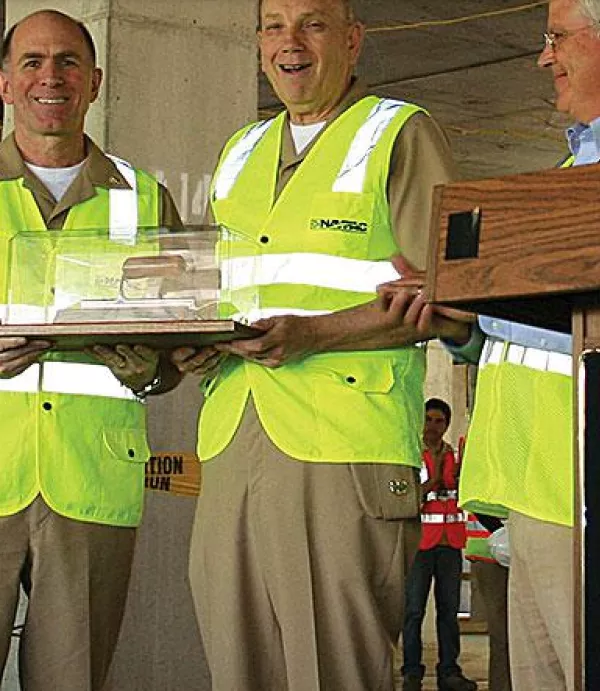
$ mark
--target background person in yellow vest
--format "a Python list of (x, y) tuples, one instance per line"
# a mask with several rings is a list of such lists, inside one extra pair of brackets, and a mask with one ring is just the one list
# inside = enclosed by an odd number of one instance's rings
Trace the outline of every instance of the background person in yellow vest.
[[(158, 354), (145, 347), (95, 348), (95, 354), (107, 367), (82, 354), (75, 363), (67, 354), (47, 353), (48, 343), (0, 338), (0, 432), (3, 452), (0, 478), (0, 670), (4, 669), (21, 583), (29, 597), (27, 616), (20, 643), (20, 674), (22, 691), (100, 691), (104, 683), (123, 614), (135, 536), (142, 509), (144, 462), (148, 458), (144, 406), (132, 392), (150, 388), (157, 373)], [(171, 199), (149, 175), (106, 157), (83, 132), (87, 108), (97, 97), (102, 75), (96, 64), (94, 45), (88, 31), (73, 19), (55, 11), (39, 11), (22, 20), (6, 35), (0, 85), (4, 102), (14, 107), (15, 132), (0, 145), (0, 262), (6, 263), (7, 237), (21, 230), (108, 228), (113, 189), (134, 195), (131, 206), (136, 217), (133, 227), (181, 224)], [(125, 176), (134, 182), (136, 193)]]
[(430, 590), (433, 581), (436, 612), (436, 626), (438, 650), (437, 681), (439, 691), (476, 691), (478, 684), (464, 676), (458, 661), (460, 654), (460, 632), (458, 622), (460, 599), (462, 564), (462, 552), (466, 539), (465, 513), (459, 510), (457, 493), (459, 469), (459, 463), (452, 448), (443, 438), (451, 420), (451, 407), (442, 399), (432, 398), (425, 402), (425, 421), (423, 431), (423, 466), (421, 472), (421, 487), (423, 502), (421, 509), (422, 534), (419, 548), (407, 578), (405, 612), (402, 635), (403, 643), (403, 691), (421, 691), (425, 668), (422, 661), (423, 650), (421, 632)]
[(467, 543), (465, 549), (465, 556), (471, 563), (472, 582), (475, 583), (483, 603), (488, 630), (489, 642), (488, 685), (489, 691), (511, 691), (507, 611), (508, 569), (497, 562), (490, 549), (488, 539), (491, 534), (502, 527), (502, 521), (495, 517), (482, 514), (470, 514), (467, 526)]
[(215, 691), (367, 691), (392, 689), (392, 651), (402, 623), (404, 578), (419, 541), (418, 494), (424, 353), (414, 345), (414, 330), (402, 327), (374, 301), (376, 284), (395, 274), (388, 257), (401, 252), (423, 267), (427, 247), (432, 186), (454, 176), (447, 142), (427, 113), (412, 105), (369, 96), (352, 76), (365, 32), (346, 0), (264, 0), (261, 6), (259, 40), (263, 69), (287, 109), (279, 117), (244, 128), (226, 144), (213, 179), (211, 198), (214, 219), (255, 239), (262, 256), (253, 285), (260, 287), (260, 305), (252, 316), (264, 336), (198, 353), (181, 349), (175, 358), (182, 370), (205, 372), (226, 352), (217, 375), (205, 378), (206, 398), (199, 422), (199, 454), (203, 461), (203, 485), (191, 545), (190, 579)]
[[(474, 328), (471, 342), (462, 349), (462, 357), (471, 358), (481, 352), (475, 407), (469, 432), (460, 487), (462, 505), (469, 510), (509, 518), (511, 561), (509, 572), (509, 642), (512, 685), (516, 689), (544, 689), (548, 691), (570, 691), (574, 689), (573, 554), (574, 494), (572, 443), (572, 420), (571, 337), (502, 320), (479, 318), (483, 331)], [(553, 72), (557, 110), (569, 114), (576, 122), (566, 132), (574, 166), (600, 162), (600, 0), (549, 0), (548, 32), (537, 64)], [(400, 302), (405, 310), (403, 323), (428, 332), (430, 318), (451, 317), (449, 311), (425, 304), (422, 295), (412, 299), (400, 282), (381, 289), (387, 303)], [(411, 285), (419, 281), (415, 273), (411, 278)], [(482, 350), (483, 334), (488, 337)]]

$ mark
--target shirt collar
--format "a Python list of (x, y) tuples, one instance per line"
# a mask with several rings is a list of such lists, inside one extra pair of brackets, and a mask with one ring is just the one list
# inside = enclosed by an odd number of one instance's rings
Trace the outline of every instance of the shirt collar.
[[(130, 189), (130, 186), (121, 174), (111, 159), (107, 157), (91, 139), (86, 136), (86, 148), (88, 155), (83, 171), (87, 180), (92, 187), (119, 188)], [(16, 144), (13, 132), (0, 144), (0, 181), (14, 180), (20, 178), (30, 181), (33, 175), (24, 163), (20, 152)]]
[(339, 104), (331, 113), (327, 119), (328, 122), (330, 122), (338, 117), (343, 112), (359, 101), (367, 95), (367, 90), (365, 84), (360, 79), (353, 77), (349, 87)]
[(578, 123), (574, 124), (566, 130), (566, 135), (570, 149), (575, 159), (575, 164), (590, 163), (600, 161), (600, 117), (593, 120), (590, 124)]
[[(290, 124), (289, 113), (285, 113), (285, 126), (283, 131), (282, 154), (282, 161), (284, 166), (297, 164), (304, 159), (314, 144), (327, 128), (327, 125), (299, 155), (296, 152), (290, 129)], [(366, 86), (359, 78), (353, 77), (349, 87), (339, 104), (334, 108), (326, 119), (328, 125), (335, 120), (338, 116), (367, 95), (367, 90)]]

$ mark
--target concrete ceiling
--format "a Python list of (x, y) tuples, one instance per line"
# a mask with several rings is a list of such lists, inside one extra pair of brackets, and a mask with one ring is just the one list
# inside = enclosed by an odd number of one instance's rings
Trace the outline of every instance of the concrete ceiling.
[[(479, 178), (551, 167), (565, 152), (563, 133), (566, 122), (552, 107), (553, 89), (550, 75), (536, 66), (536, 59), (543, 43), (542, 35), (546, 24), (547, 2), (526, 0), (355, 0), (359, 15), (367, 25), (367, 37), (358, 73), (381, 95), (413, 101), (427, 108), (444, 127), (450, 138), (456, 159), (465, 178)], [(278, 102), (265, 81), (261, 78), (259, 100), (262, 111), (269, 112)]]

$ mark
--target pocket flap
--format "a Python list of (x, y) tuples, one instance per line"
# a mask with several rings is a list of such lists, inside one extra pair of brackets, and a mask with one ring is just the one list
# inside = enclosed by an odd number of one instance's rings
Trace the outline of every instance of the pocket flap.
[(336, 376), (349, 387), (365, 393), (386, 393), (390, 391), (394, 384), (394, 374), (391, 363), (383, 360), (373, 361), (366, 363), (357, 359), (355, 362), (349, 361), (341, 367), (336, 367), (334, 371)]
[(102, 437), (105, 448), (109, 450), (110, 454), (117, 460), (135, 463), (144, 463), (148, 460), (150, 453), (145, 430), (141, 429), (104, 429), (102, 433)]

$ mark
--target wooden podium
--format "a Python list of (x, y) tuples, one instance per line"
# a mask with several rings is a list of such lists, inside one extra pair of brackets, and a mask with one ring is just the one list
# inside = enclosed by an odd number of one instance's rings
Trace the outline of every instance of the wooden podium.
[(432, 302), (573, 334), (574, 415), (575, 499), (575, 565), (573, 603), (575, 614), (575, 690), (580, 691), (600, 690), (600, 413), (600, 164), (446, 185), (435, 188), (427, 281), (427, 296)]

